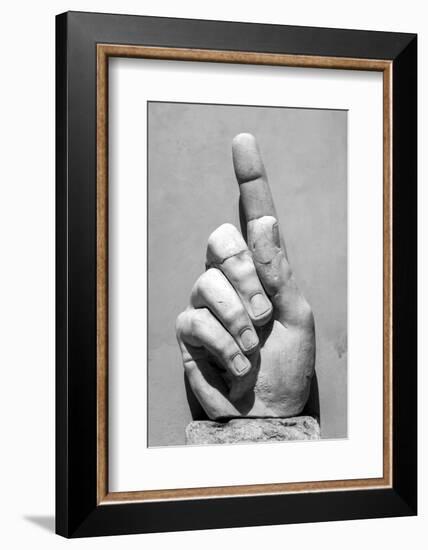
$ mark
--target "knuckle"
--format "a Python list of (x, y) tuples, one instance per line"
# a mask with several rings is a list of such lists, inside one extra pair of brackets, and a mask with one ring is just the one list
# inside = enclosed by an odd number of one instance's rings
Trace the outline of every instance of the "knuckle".
[(244, 282), (252, 279), (257, 277), (256, 270), (252, 259), (249, 251), (245, 251), (245, 252), (230, 258), (227, 261), (227, 267), (228, 275), (232, 278), (234, 282)]
[(175, 325), (176, 335), (179, 337), (182, 333), (187, 323), (187, 312), (183, 311), (177, 316)]
[(207, 325), (209, 321), (210, 315), (206, 308), (199, 309), (193, 310), (190, 320), (191, 330), (192, 336), (199, 337), (205, 333)]
[(189, 375), (197, 368), (196, 364), (194, 359), (190, 357), (183, 357), (183, 367), (186, 374)]
[(207, 243), (207, 263), (222, 263), (224, 259), (239, 253), (246, 249), (247, 247), (241, 234), (235, 226), (229, 223), (225, 223), (217, 228), (209, 237)]
[(228, 223), (224, 223), (214, 230), (210, 235), (208, 239), (207, 246), (208, 248), (212, 247), (216, 248), (220, 242), (221, 244), (233, 235), (239, 234), (237, 228), (232, 224)]
[(199, 291), (203, 293), (210, 289), (220, 281), (223, 277), (221, 272), (216, 268), (211, 267), (205, 271), (198, 279), (196, 285)]
[(223, 311), (222, 316), (222, 320), (226, 325), (232, 329), (234, 328), (238, 331), (238, 327), (248, 324), (247, 316), (244, 309), (242, 305), (230, 305)]
[(209, 292), (216, 286), (217, 286), (220, 280), (223, 276), (221, 272), (216, 268), (210, 268), (199, 276), (193, 287), (191, 295), (193, 303), (199, 303), (200, 299), (204, 299), (208, 298)]

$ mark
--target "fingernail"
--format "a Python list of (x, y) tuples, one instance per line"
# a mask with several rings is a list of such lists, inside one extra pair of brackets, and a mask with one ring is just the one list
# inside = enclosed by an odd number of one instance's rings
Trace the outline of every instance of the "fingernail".
[(259, 317), (263, 315), (271, 309), (271, 305), (263, 295), (258, 293), (252, 297), (250, 301), (254, 317)]
[(244, 374), (247, 369), (248, 371), (249, 365), (249, 364), (239, 352), (233, 359), (232, 364), (236, 374), (240, 375)]
[(247, 328), (242, 331), (240, 335), (241, 341), (243, 348), (247, 351), (257, 346), (258, 342), (258, 339), (255, 333), (252, 329), (248, 328)]

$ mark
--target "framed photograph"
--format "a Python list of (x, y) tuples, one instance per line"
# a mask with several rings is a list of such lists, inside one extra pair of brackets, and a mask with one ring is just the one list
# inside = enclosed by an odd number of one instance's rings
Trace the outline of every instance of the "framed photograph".
[(74, 537), (401, 516), (417, 514), (416, 259), (416, 145), (417, 36), (411, 34), (70, 12), (56, 16), (57, 338), (56, 397), (56, 530), (61, 536)]

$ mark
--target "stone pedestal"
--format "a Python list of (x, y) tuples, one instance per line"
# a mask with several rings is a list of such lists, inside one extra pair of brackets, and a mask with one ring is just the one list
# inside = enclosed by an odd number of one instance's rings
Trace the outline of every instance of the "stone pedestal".
[(314, 418), (309, 416), (300, 416), (289, 418), (234, 419), (223, 423), (211, 421), (192, 421), (186, 428), (186, 444), (191, 445), (214, 444), (227, 444), (257, 442), (266, 442), (296, 440), (320, 440), (320, 426)]

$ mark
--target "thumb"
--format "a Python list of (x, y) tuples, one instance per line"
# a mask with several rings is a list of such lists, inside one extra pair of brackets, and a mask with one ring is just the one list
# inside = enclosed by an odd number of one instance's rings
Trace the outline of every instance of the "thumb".
[(260, 280), (274, 307), (274, 317), (285, 324), (299, 325), (311, 320), (312, 314), (309, 306), (297, 286), (291, 269), (281, 244), (280, 233), (277, 220), (272, 216), (263, 216), (248, 222), (247, 229), (248, 246), (252, 254), (255, 267)]

